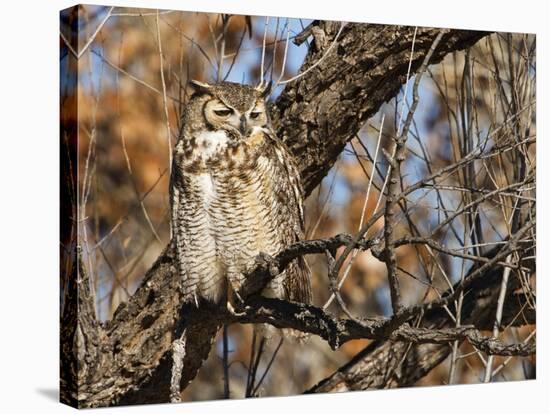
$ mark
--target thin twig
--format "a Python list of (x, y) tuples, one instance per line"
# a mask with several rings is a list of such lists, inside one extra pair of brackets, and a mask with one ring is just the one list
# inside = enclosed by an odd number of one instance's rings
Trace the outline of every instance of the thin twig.
[(222, 331), (223, 341), (223, 361), (222, 359), (223, 366), (224, 380), (223, 378), (224, 386), (224, 398), (229, 400), (230, 396), (230, 388), (229, 369), (228, 352), (229, 354), (228, 333), (228, 328), (225, 324)]
[[(511, 269), (507, 266), (504, 270), (499, 293), (497, 304), (497, 308), (495, 318), (494, 326), (492, 334), (492, 338), (498, 338), (499, 332), (501, 325), (502, 317), (506, 295), (507, 289), (508, 281), (510, 274)], [(484, 381), (485, 383), (490, 382), (493, 375), (492, 373), (493, 355), (489, 355), (485, 371)], [(506, 259), (507, 264), (511, 262), (511, 254)]]
[(164, 64), (162, 48), (162, 43), (160, 31), (159, 16), (159, 11), (157, 8), (156, 18), (157, 36), (159, 56), (160, 70), (161, 81), (162, 87), (162, 92), (164, 112), (165, 117), (166, 129), (166, 134), (168, 150), (169, 157), (168, 170), (171, 170), (172, 162), (172, 147), (171, 132), (169, 118), (168, 108), (167, 103), (166, 84), (164, 74)]
[(261, 61), (260, 72), (260, 80), (259, 87), (263, 86), (264, 82), (264, 68), (266, 49), (266, 42), (268, 26), (269, 21), (269, 17), (265, 17), (265, 22), (263, 38), (262, 47)]
[[(101, 54), (95, 51), (96, 50), (91, 50), (91, 52), (100, 58), (103, 62), (107, 64), (114, 69), (127, 76), (131, 79), (150, 90), (162, 96), (163, 92), (157, 88), (153, 86), (142, 80), (113, 63), (108, 59)], [(175, 102), (180, 103), (179, 99), (170, 95), (166, 96)]]
[(89, 37), (87, 41), (79, 52), (78, 52), (72, 47), (70, 43), (65, 37), (61, 31), (60, 34), (62, 39), (67, 46), (71, 53), (78, 59), (82, 56), (94, 40), (107, 21), (112, 15), (112, 12), (115, 6), (111, 6), (107, 12), (106, 16), (103, 19), (99, 24), (93, 34)]
[(285, 43), (285, 47), (282, 64), (280, 74), (275, 84), (276, 86), (280, 85), (285, 72), (288, 52), (289, 39), (290, 35), (290, 29), (288, 26), (287, 30), (287, 34)]
[(441, 30), (434, 40), (416, 76), (413, 88), (413, 101), (403, 128), (400, 134), (396, 137), (394, 151), (395, 155), (391, 156), (387, 155), (388, 162), (392, 167), (387, 189), (384, 216), (385, 220), (384, 227), (385, 250), (383, 254), (383, 258), (386, 264), (393, 312), (397, 314), (402, 307), (399, 283), (397, 276), (397, 260), (394, 246), (393, 245), (393, 233), (395, 225), (395, 214), (393, 210), (400, 192), (399, 181), (401, 163), (405, 160), (406, 152), (406, 141), (410, 125), (412, 121), (419, 100), (418, 93), (418, 89), (422, 76), (425, 71), (434, 52), (442, 37), (444, 32)]
[(258, 392), (260, 387), (267, 375), (283, 343), (283, 338), (281, 337), (277, 346), (261, 377), (253, 391), (252, 395), (257, 395)]
[(400, 135), (402, 131), (402, 123), (405, 107), (405, 103), (407, 100), (408, 89), (411, 69), (413, 60), (414, 50), (418, 28), (419, 27), (415, 26), (411, 47), (410, 56), (407, 72), (405, 84), (405, 89), (403, 99), (401, 103), (401, 109), (398, 124), (398, 128), (397, 135)]
[[(132, 13), (133, 12), (131, 12), (118, 12), (110, 14), (113, 17), (143, 17), (154, 16), (158, 13), (156, 12)], [(163, 15), (175, 13), (181, 13), (181, 11), (175, 10), (163, 10), (158, 14)]]
[[(358, 231), (363, 227), (364, 218), (373, 182), (374, 174), (374, 170), (376, 166), (383, 128), (384, 127), (385, 113), (382, 118), (375, 151), (374, 159), (369, 180), (365, 197), (361, 213)], [(342, 287), (347, 277), (350, 272), (352, 264), (359, 250), (354, 250), (351, 258), (337, 286), (338, 291)], [(332, 294), (323, 306), (323, 309), (327, 309), (333, 301), (336, 295)]]
[(304, 76), (320, 64), (328, 55), (335, 46), (340, 35), (342, 31), (347, 24), (346, 22), (342, 22), (340, 28), (337, 33), (334, 39), (323, 55), (314, 64), (309, 67), (303, 72), (289, 79), (282, 81), (278, 82), (276, 86), (286, 84), (298, 80)]
[(129, 156), (126, 149), (124, 134), (121, 131), (121, 137), (122, 147), (125, 158), (128, 171), (130, 175), (131, 179), (137, 198), (145, 219), (149, 226), (152, 233), (158, 242), (162, 244), (162, 241), (157, 233), (153, 224), (152, 223), (144, 203), (140, 196), (136, 181), (135, 181), (133, 173)]

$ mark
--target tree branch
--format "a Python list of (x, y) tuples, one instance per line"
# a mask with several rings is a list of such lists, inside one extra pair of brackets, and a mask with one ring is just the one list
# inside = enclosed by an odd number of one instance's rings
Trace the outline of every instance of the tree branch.
[[(413, 385), (448, 357), (452, 351), (452, 347), (449, 343), (439, 344), (425, 344), (377, 340), (370, 344), (349, 361), (332, 374), (307, 391), (309, 393), (360, 390), (375, 388), (389, 388)], [(472, 280), (461, 308), (461, 319), (464, 325), (475, 324), (476, 329), (489, 331), (493, 328), (497, 298), (499, 293), (504, 267), (499, 265), (485, 272), (484, 277)], [(508, 304), (503, 315), (501, 327), (535, 324), (536, 320), (535, 309), (529, 307), (526, 295), (521, 292), (515, 292), (520, 286), (519, 280), (513, 279), (506, 300)], [(455, 326), (454, 322), (442, 308), (428, 310), (422, 318), (420, 325), (424, 329), (437, 330)], [(485, 255), (485, 259), (492, 260), (502, 248), (496, 248)], [(471, 342), (476, 348), (487, 351), (474, 335)], [(480, 266), (473, 266), (465, 280), (469, 279)], [(451, 311), (456, 313), (456, 308), (451, 304)], [(510, 346), (509, 351), (513, 351), (514, 344)], [(529, 265), (535, 265), (532, 260)]]
[(490, 355), (519, 356), (527, 356), (535, 353), (535, 343), (509, 345), (491, 337), (484, 337), (473, 325), (454, 328), (443, 328), (439, 329), (425, 328), (414, 328), (406, 324), (395, 326), (391, 319), (377, 318), (361, 320), (360, 322), (350, 319), (336, 319), (318, 308), (310, 305), (293, 303), (276, 299), (258, 297), (248, 302), (245, 311), (237, 316), (227, 314), (227, 320), (236, 323), (268, 323), (279, 328), (290, 328), (317, 335), (328, 341), (332, 348), (336, 349), (348, 341), (356, 339), (366, 339), (400, 341), (415, 344), (445, 344), (457, 340), (467, 340), (476, 348)]

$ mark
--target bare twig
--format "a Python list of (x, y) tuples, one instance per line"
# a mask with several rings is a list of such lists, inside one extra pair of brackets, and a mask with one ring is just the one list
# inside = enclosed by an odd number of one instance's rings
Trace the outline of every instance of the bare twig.
[(160, 31), (159, 16), (159, 10), (157, 10), (156, 17), (157, 38), (159, 55), (160, 70), (160, 74), (162, 87), (162, 92), (164, 112), (166, 127), (166, 134), (168, 150), (169, 158), (168, 169), (171, 170), (172, 160), (172, 147), (171, 132), (169, 118), (168, 108), (167, 103), (166, 84), (164, 74), (164, 63), (162, 47), (162, 43)]
[(408, 133), (418, 102), (418, 89), (421, 78), (428, 65), (432, 55), (443, 36), (442, 30), (435, 39), (420, 68), (416, 76), (413, 88), (413, 101), (402, 131), (395, 140), (394, 156), (386, 156), (392, 168), (388, 173), (390, 176), (386, 196), (386, 204), (384, 214), (385, 222), (384, 229), (385, 249), (383, 256), (387, 268), (392, 306), (394, 313), (398, 313), (401, 308), (401, 298), (397, 273), (397, 262), (395, 250), (393, 243), (393, 233), (395, 225), (395, 216), (393, 210), (400, 191), (399, 184), (400, 168), (401, 164), (405, 159), (406, 146), (405, 146)]
[(271, 357), (260, 379), (257, 384), (252, 393), (252, 395), (257, 395), (261, 385), (266, 377), (283, 343), (284, 339), (281, 337), (278, 344)]
[(225, 324), (222, 330), (223, 342), (223, 358), (222, 360), (224, 377), (223, 381), (224, 385), (224, 398), (229, 400), (230, 396), (230, 390), (229, 367), (229, 362), (228, 355), (229, 353), (228, 328)]
[[(359, 225), (359, 232), (363, 226), (364, 218), (369, 197), (373, 182), (374, 174), (374, 170), (376, 166), (380, 144), (381, 140), (385, 117), (385, 115), (383, 115), (381, 122), (373, 163), (369, 180), (365, 197), (361, 213)], [(339, 282), (338, 281), (337, 289), (341, 289), (341, 288), (347, 277), (351, 269), (352, 264), (354, 259), (358, 253), (358, 250), (354, 250), (351, 258)], [(327, 309), (335, 298), (334, 292), (326, 302), (323, 306), (323, 309)]]
[(404, 114), (405, 106), (407, 99), (408, 89), (409, 85), (410, 73), (412, 65), (413, 60), (414, 50), (418, 28), (419, 27), (415, 27), (411, 44), (411, 49), (405, 84), (405, 88), (402, 102), (401, 103), (401, 109), (399, 118), (398, 125), (397, 135), (401, 135), (402, 129), (402, 122)]
[[(498, 338), (499, 332), (501, 325), (502, 317), (508, 282), (509, 277), (510, 273), (510, 268), (508, 267), (504, 270), (501, 283), (500, 290), (497, 303), (497, 308), (495, 318), (494, 326), (492, 334), (492, 338), (494, 339)], [(489, 355), (485, 371), (484, 382), (490, 382), (492, 377), (492, 373), (493, 355)], [(506, 263), (510, 263), (511, 259), (511, 254), (506, 259)]]
[(105, 16), (99, 24), (96, 29), (93, 33), (88, 39), (80, 51), (78, 52), (72, 47), (70, 43), (65, 37), (61, 31), (60, 34), (62, 39), (67, 46), (71, 53), (78, 59), (83, 55), (94, 40), (107, 21), (112, 15), (112, 12), (115, 6), (111, 6), (108, 10)]
[[(100, 58), (103, 62), (107, 64), (114, 69), (125, 75), (139, 84), (154, 92), (159, 95), (163, 96), (163, 92), (157, 88), (142, 80), (118, 66), (112, 62), (104, 56), (94, 50), (90, 51)], [(174, 97), (170, 95), (166, 97), (178, 103), (180, 102), (179, 98)]]
[(262, 86), (264, 83), (264, 66), (266, 50), (266, 42), (268, 26), (269, 21), (269, 17), (265, 17), (264, 31), (262, 45), (261, 63), (260, 68), (260, 81), (259, 86)]
[(124, 134), (121, 131), (121, 137), (122, 147), (128, 171), (130, 175), (131, 181), (133, 185), (134, 190), (145, 219), (150, 228), (151, 232), (159, 243), (163, 243), (162, 242), (150, 218), (142, 198), (139, 193), (139, 190), (136, 183), (133, 173), (129, 156), (126, 149)]
[(296, 81), (304, 76), (320, 64), (329, 54), (337, 43), (337, 41), (342, 31), (346, 25), (346, 22), (342, 22), (340, 28), (336, 34), (331, 44), (327, 49), (322, 57), (309, 67), (303, 72), (291, 78), (277, 83), (279, 85), (283, 85), (292, 82)]

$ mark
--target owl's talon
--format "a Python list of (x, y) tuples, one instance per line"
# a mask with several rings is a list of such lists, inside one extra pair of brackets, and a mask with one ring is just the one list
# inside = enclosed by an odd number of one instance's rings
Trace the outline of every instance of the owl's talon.
[(234, 281), (230, 278), (229, 277), (230, 290), (229, 295), (236, 299), (236, 301), (238, 305), (244, 305), (245, 302), (241, 295), (240, 295), (238, 291), (239, 289), (239, 285)]
[(233, 306), (230, 301), (227, 301), (226, 305), (228, 312), (232, 315), (236, 317), (241, 317), (246, 315), (246, 308), (245, 306), (245, 311), (241, 312), (237, 312)]
[(245, 303), (244, 299), (241, 297), (239, 293), (235, 290), (234, 293), (236, 298), (240, 305), (244, 305)]

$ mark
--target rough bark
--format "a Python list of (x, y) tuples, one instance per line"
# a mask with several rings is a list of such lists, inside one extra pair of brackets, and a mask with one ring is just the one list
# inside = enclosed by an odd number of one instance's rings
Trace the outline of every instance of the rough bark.
[[(121, 404), (167, 402), (169, 398), (172, 341), (185, 329), (187, 336), (184, 365), (181, 384), (183, 388), (194, 378), (203, 361), (207, 357), (221, 321), (214, 310), (203, 307), (199, 310), (182, 306), (171, 243), (147, 273), (141, 286), (126, 304), (121, 305), (110, 322), (103, 326), (97, 322), (91, 309), (92, 293), (81, 285), (88, 282), (82, 268), (79, 273), (79, 301), (68, 301), (61, 318), (70, 322), (78, 312), (77, 328), (63, 336), (62, 350), (64, 357), (76, 362), (62, 370), (61, 400), (69, 403), (77, 401), (78, 407), (95, 407)], [(273, 120), (279, 133), (299, 161), (305, 191), (308, 195), (323, 179), (348, 141), (354, 137), (369, 117), (375, 113), (383, 103), (394, 97), (406, 78), (414, 29), (409, 27), (351, 24), (346, 25), (333, 45), (334, 38), (340, 27), (339, 23), (319, 22), (307, 29), (315, 37), (301, 72), (321, 59), (320, 63), (304, 76), (288, 84), (272, 109)], [(448, 53), (469, 47), (488, 33), (444, 29), (444, 36), (431, 61), (436, 64)], [(439, 30), (419, 28), (416, 38), (411, 74), (418, 68)], [(380, 355), (385, 348), (375, 347)]]
[[(399, 26), (360, 24), (347, 24), (342, 30), (330, 52), (326, 54), (340, 28), (340, 22), (314, 22), (297, 41), (303, 40), (307, 34), (313, 34), (313, 44), (300, 72), (321, 61), (303, 77), (287, 85), (274, 107), (273, 118), (278, 134), (300, 161), (302, 179), (306, 195), (310, 193), (326, 175), (349, 140), (354, 137), (369, 118), (377, 112), (381, 105), (395, 97), (406, 78), (415, 28)], [(451, 52), (468, 48), (489, 33), (485, 32), (441, 29), (444, 34), (430, 60), (431, 64), (438, 63)], [(414, 75), (421, 65), (440, 29), (418, 28), (415, 41), (410, 74)]]

